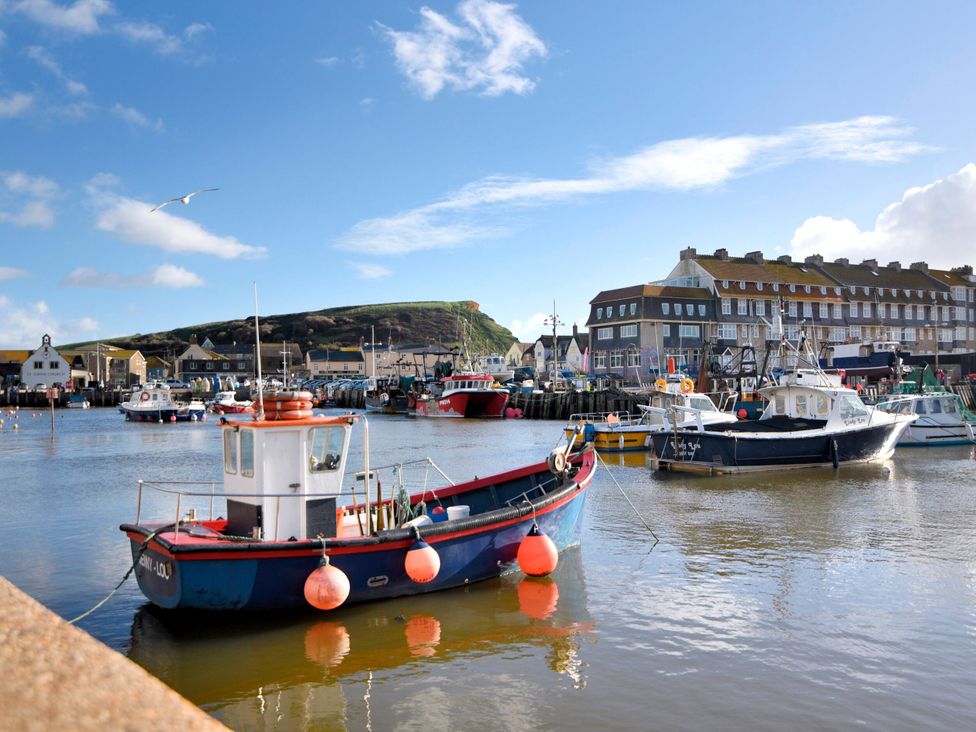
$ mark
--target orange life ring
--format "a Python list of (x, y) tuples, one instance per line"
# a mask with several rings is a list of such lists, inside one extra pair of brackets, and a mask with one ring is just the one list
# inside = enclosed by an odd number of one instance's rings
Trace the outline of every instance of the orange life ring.
[(313, 398), (313, 394), (308, 391), (299, 391), (292, 390), (288, 391), (284, 391), (272, 392), (264, 395), (264, 401), (274, 401), (283, 402), (299, 400), (302, 401), (308, 401)]
[(141, 401), (147, 401), (151, 398), (148, 392), (143, 391), (140, 398)]
[(275, 411), (265, 412), (265, 419), (270, 421), (287, 420), (296, 420), (309, 418), (313, 416), (313, 413), (311, 409), (305, 410)]
[(292, 401), (273, 401), (267, 402), (266, 407), (267, 410), (283, 411), (302, 410), (307, 410), (312, 408), (313, 404), (310, 400), (294, 400)]
[(680, 385), (680, 389), (683, 394), (688, 394), (694, 391), (694, 383), (690, 378), (686, 377), (681, 380)]
[(664, 378), (660, 378), (655, 381), (655, 388), (659, 391), (663, 392), (667, 391), (667, 382)]

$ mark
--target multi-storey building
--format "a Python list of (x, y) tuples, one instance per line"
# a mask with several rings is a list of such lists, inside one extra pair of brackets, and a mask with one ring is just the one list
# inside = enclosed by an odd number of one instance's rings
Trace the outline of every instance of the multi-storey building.
[(698, 363), (704, 343), (719, 351), (752, 346), (760, 356), (772, 334), (771, 323), (774, 311), (782, 306), (785, 335), (794, 340), (802, 325), (816, 347), (840, 343), (887, 340), (896, 341), (921, 358), (976, 352), (976, 282), (971, 265), (942, 271), (931, 269), (922, 261), (903, 268), (898, 261), (882, 266), (872, 258), (853, 265), (846, 257), (827, 263), (818, 254), (797, 262), (787, 255), (768, 261), (759, 250), (736, 258), (722, 248), (707, 256), (688, 247), (668, 277), (661, 282), (601, 292), (592, 302), (588, 326), (591, 331), (592, 373), (619, 373), (636, 382), (638, 376), (652, 376), (660, 367), (662, 356), (674, 354), (690, 367)]

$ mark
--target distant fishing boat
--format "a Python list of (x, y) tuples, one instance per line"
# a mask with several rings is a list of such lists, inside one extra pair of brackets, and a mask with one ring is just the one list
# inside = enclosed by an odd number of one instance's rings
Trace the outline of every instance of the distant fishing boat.
[(428, 385), (428, 390), (412, 395), (408, 399), (409, 405), (415, 415), (425, 417), (470, 418), (495, 418), (502, 417), (509, 397), (508, 391), (495, 387), (493, 377), (488, 374), (472, 372), (456, 372), (443, 377), (438, 381)]
[(210, 407), (211, 411), (218, 414), (235, 414), (254, 413), (253, 400), (237, 400), (235, 391), (222, 391), (216, 393)]
[(84, 395), (76, 394), (71, 394), (68, 398), (66, 406), (71, 409), (87, 409), (91, 407), (90, 403)]
[(133, 391), (129, 400), (118, 405), (120, 412), (125, 415), (126, 420), (141, 421), (175, 422), (180, 421), (203, 421), (206, 417), (206, 406), (202, 401), (194, 400), (187, 402), (174, 399), (170, 388), (163, 383), (145, 385)]
[[(254, 421), (221, 421), (224, 493), (215, 495), (204, 489), (214, 485), (203, 479), (195, 491), (186, 484), (141, 482), (135, 522), (119, 527), (128, 536), (139, 586), (150, 602), (161, 607), (218, 610), (321, 608), (436, 591), (494, 577), (522, 565), (530, 550), (549, 542), (557, 552), (577, 543), (585, 493), (597, 466), (590, 446), (572, 454), (568, 445), (555, 449), (544, 462), (409, 495), (404, 491), (384, 500), (370, 470), (367, 419), (355, 415), (311, 416), (311, 394), (298, 392), (267, 396)], [(178, 521), (144, 521), (139, 511), (147, 487), (173, 495), (177, 514), (192, 501), (226, 501), (226, 518), (197, 519), (194, 512)], [(361, 503), (344, 483), (352, 430), (357, 421), (362, 423), (365, 462)]]

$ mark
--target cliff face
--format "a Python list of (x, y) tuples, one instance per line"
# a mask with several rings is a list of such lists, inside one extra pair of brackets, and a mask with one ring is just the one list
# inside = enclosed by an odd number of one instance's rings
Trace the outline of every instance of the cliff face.
[[(303, 351), (330, 346), (355, 346), (371, 340), (374, 331), (377, 343), (412, 344), (437, 343), (447, 345), (459, 344), (464, 332), (470, 353), (505, 352), (516, 339), (511, 332), (480, 311), (478, 304), (472, 301), (454, 302), (411, 302), (339, 307), (310, 312), (261, 316), (261, 342), (286, 341), (299, 344)], [(215, 344), (254, 343), (254, 318), (243, 319), (194, 325), (163, 332), (111, 339), (102, 341), (125, 348), (139, 349), (144, 355), (171, 353), (182, 351), (194, 336), (201, 344), (207, 337)]]

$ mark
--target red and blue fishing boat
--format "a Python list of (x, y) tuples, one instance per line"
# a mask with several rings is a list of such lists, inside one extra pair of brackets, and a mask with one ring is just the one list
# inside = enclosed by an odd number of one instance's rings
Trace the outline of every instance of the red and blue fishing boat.
[[(312, 416), (310, 394), (300, 392), (265, 396), (253, 421), (220, 421), (223, 449), (223, 493), (207, 481), (197, 485), (140, 482), (136, 521), (121, 525), (130, 542), (134, 568), (142, 592), (159, 607), (216, 610), (262, 610), (338, 606), (447, 589), (494, 577), (521, 567), (529, 574), (544, 574), (547, 558), (577, 543), (586, 490), (597, 467), (591, 445), (572, 452), (570, 443), (559, 446), (539, 463), (466, 482), (410, 494), (402, 485), (383, 500), (378, 472), (369, 468), (368, 420), (358, 415)], [(140, 516), (144, 491), (152, 488), (173, 495), (176, 520), (147, 522)], [(353, 428), (359, 423), (363, 427), (364, 468), (348, 488), (347, 459)], [(227, 516), (197, 520), (194, 505), (225, 503)]]

